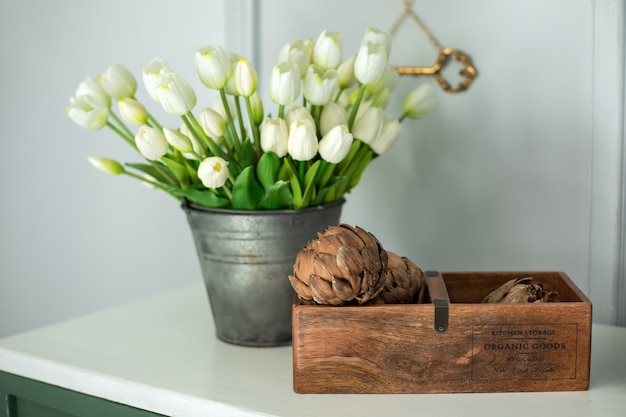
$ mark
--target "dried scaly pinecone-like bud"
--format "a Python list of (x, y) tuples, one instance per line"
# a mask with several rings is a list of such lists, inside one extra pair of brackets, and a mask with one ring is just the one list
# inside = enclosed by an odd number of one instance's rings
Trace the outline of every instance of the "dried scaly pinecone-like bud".
[(422, 270), (413, 263), (412, 261), (393, 252), (387, 251), (388, 257), (387, 276), (384, 288), (374, 302), (377, 303), (394, 304), (405, 303), (420, 303), (424, 293), (425, 283), (425, 279)]
[(385, 285), (388, 255), (374, 235), (357, 226), (342, 224), (338, 226), (331, 226), (327, 229), (318, 233), (318, 239), (308, 242), (304, 248), (298, 251), (294, 265), (294, 272), (289, 279), (295, 291), (302, 300), (312, 300), (319, 304), (341, 305), (356, 300), (360, 305), (377, 296)]
[(514, 279), (509, 281), (485, 297), (482, 303), (524, 303), (547, 302), (559, 302), (559, 297), (558, 293), (544, 290), (542, 284), (536, 284), (532, 283), (533, 277), (526, 277), (519, 279)]

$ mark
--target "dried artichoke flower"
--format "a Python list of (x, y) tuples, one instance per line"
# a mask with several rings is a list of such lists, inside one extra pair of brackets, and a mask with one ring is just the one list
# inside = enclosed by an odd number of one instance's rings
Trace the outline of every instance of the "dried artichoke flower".
[(318, 304), (327, 304), (338, 305), (354, 302), (362, 304), (378, 296), (385, 284), (388, 258), (387, 253), (374, 235), (357, 226), (355, 227), (345, 224), (331, 226), (318, 234), (318, 238), (307, 243), (304, 248), (298, 251), (294, 265), (294, 273), (288, 277), (292, 286), (301, 300), (308, 301), (312, 300)]
[(547, 302), (559, 302), (559, 296), (557, 292), (545, 291), (541, 283), (536, 284), (532, 283), (533, 277), (526, 277), (519, 279), (513, 279), (507, 282), (489, 294), (484, 298), (483, 303), (524, 303)]
[(404, 303), (418, 303), (422, 302), (425, 288), (425, 279), (422, 270), (413, 263), (410, 259), (401, 256), (391, 251), (387, 251), (388, 256), (387, 275), (384, 288), (379, 295), (373, 302), (376, 303), (395, 304)]

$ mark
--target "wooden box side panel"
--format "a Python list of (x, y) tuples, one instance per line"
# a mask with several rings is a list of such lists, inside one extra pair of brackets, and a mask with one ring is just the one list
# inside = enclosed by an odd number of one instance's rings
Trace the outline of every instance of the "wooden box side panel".
[(483, 295), (486, 288), (499, 285), (515, 277), (508, 273), (443, 273), (450, 298), (447, 331), (440, 333), (433, 328), (435, 307), (431, 304), (411, 305), (384, 305), (341, 307), (302, 305), (295, 299), (293, 307), (293, 340), (294, 390), (299, 393), (406, 393), (544, 391), (585, 390), (589, 387), (592, 305), (563, 273), (544, 273), (538, 277), (548, 289), (562, 292), (568, 301), (559, 303), (531, 304), (485, 304), (454, 302), (473, 300), (479, 292), (473, 293), (476, 286)]

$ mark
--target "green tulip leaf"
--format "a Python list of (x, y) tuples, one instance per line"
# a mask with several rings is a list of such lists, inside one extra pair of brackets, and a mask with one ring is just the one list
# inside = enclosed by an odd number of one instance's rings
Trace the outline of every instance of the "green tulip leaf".
[(256, 179), (253, 166), (247, 166), (235, 180), (232, 192), (232, 201), (233, 209), (250, 210), (256, 209), (264, 194), (263, 188)]
[(139, 163), (126, 163), (125, 165), (129, 167), (133, 168), (148, 175), (153, 178), (158, 182), (165, 184), (171, 184), (171, 180), (165, 175), (165, 172), (158, 169), (151, 165)]
[(296, 170), (293, 164), (290, 159), (284, 157), (284, 162), (279, 171), (278, 175), (278, 179), (284, 181), (288, 181), (291, 186), (292, 195), (293, 199), (293, 206), (296, 208), (302, 207), (302, 203), (303, 197)]
[(277, 154), (273, 152), (265, 152), (259, 160), (256, 171), (259, 181), (262, 185), (266, 191), (276, 183), (277, 178), (280, 167), (280, 160)]
[(205, 189), (201, 190), (193, 187), (189, 187), (185, 189), (180, 189), (176, 187), (168, 187), (166, 191), (180, 198), (187, 198), (192, 203), (203, 206), (218, 208), (226, 207), (231, 203), (228, 199), (217, 195), (212, 192)]
[(160, 158), (163, 162), (170, 170), (176, 178), (181, 186), (181, 188), (185, 188), (190, 183), (190, 179), (188, 171), (186, 167), (186, 164), (182, 164), (167, 156)]
[(314, 180), (321, 164), (321, 160), (316, 160), (307, 171), (304, 178), (304, 193), (302, 194), (302, 198), (297, 205), (294, 201), (294, 208), (298, 209), (303, 208), (309, 206), (309, 204), (314, 197), (315, 191), (315, 185)]
[(346, 184), (348, 182), (348, 178), (345, 176), (336, 176), (328, 186), (324, 187), (320, 190), (315, 198), (311, 203), (311, 206), (315, 206), (323, 204), (327, 204), (333, 202), (337, 200), (343, 196), (343, 192), (341, 192), (342, 184)]
[(354, 188), (358, 183), (363, 173), (371, 161), (373, 157), (373, 152), (368, 149), (365, 155), (360, 159), (359, 159), (357, 163), (353, 165), (353, 172), (350, 173), (350, 180), (348, 186), (348, 190)]
[(290, 183), (286, 181), (278, 181), (269, 187), (265, 195), (262, 199), (259, 204), (260, 209), (274, 210), (279, 209), (288, 209), (293, 208), (293, 197), (290, 188)]
[(241, 149), (240, 149), (236, 158), (240, 167), (244, 169), (249, 166), (254, 166), (257, 161), (256, 152), (253, 143), (247, 139), (243, 141)]

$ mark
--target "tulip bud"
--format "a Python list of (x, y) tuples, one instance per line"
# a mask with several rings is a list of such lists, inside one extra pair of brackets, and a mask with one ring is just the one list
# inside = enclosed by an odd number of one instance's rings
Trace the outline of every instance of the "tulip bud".
[(159, 86), (163, 75), (173, 71), (166, 61), (159, 59), (155, 59), (143, 68), (142, 75), (144, 86), (146, 90), (152, 99), (158, 102), (159, 100), (157, 92)]
[(86, 95), (70, 99), (70, 104), (66, 109), (66, 113), (75, 123), (84, 128), (92, 130), (99, 130), (107, 124), (109, 115), (109, 109), (101, 102), (91, 96)]
[(387, 115), (383, 115), (383, 119), (381, 131), (378, 137), (376, 138), (369, 144), (374, 152), (380, 155), (386, 153), (393, 145), (397, 140), (401, 132), (401, 125), (398, 119), (392, 117)]
[(221, 137), (225, 134), (226, 130), (226, 124), (225, 120), (216, 110), (209, 108), (203, 108), (200, 113), (200, 123), (204, 131), (209, 137), (213, 138), (216, 143), (219, 143)]
[(434, 88), (431, 84), (423, 84), (408, 94), (403, 103), (403, 107), (404, 115), (410, 118), (415, 119), (421, 118), (431, 112), (437, 106), (437, 101)]
[(257, 125), (259, 125), (263, 122), (264, 114), (263, 104), (260, 95), (256, 92), (250, 96), (250, 104), (253, 122)]
[(101, 103), (109, 109), (111, 105), (111, 98), (102, 87), (100, 83), (96, 78), (92, 77), (87, 77), (84, 81), (80, 83), (75, 93), (76, 97), (87, 95), (91, 96), (95, 100)]
[(337, 68), (341, 62), (342, 58), (342, 41), (341, 34), (338, 32), (323, 31), (319, 36), (315, 44), (313, 51), (313, 57), (312, 62), (325, 70)]
[(301, 41), (296, 41), (285, 44), (279, 53), (277, 63), (286, 62), (291, 62), (297, 65), (299, 70), (300, 76), (303, 77), (306, 73), (308, 67), (311, 62), (312, 51), (312, 47), (309, 42)]
[(216, 156), (205, 158), (199, 165), (197, 172), (198, 177), (206, 188), (218, 188), (223, 186), (226, 182), (229, 176), (228, 163), (223, 159)]
[(166, 138), (162, 131), (156, 128), (146, 126), (142, 126), (139, 130), (135, 137), (135, 142), (140, 153), (148, 160), (157, 160), (167, 154), (168, 150), (168, 143)]
[(142, 125), (146, 123), (148, 119), (148, 113), (144, 105), (133, 98), (126, 97), (118, 100), (118, 106), (120, 114), (123, 120), (132, 125)]
[(241, 57), (237, 57), (232, 74), (227, 84), (227, 88), (231, 94), (246, 97), (250, 97), (256, 90), (258, 83), (258, 76), (256, 71), (250, 62), (245, 58)]
[(376, 82), (382, 77), (386, 70), (388, 63), (387, 53), (383, 44), (369, 42), (361, 46), (355, 60), (354, 69), (356, 79), (363, 85), (368, 85)]
[(270, 98), (276, 103), (280, 105), (287, 106), (291, 104), (297, 99), (300, 94), (301, 88), (301, 79), (298, 67), (294, 64), (290, 62), (283, 62), (274, 66), (271, 74), (269, 86)]
[(166, 112), (173, 115), (180, 116), (184, 115), (193, 109), (196, 104), (196, 95), (191, 85), (178, 74), (173, 72), (162, 75), (157, 91), (159, 101)]
[(178, 130), (169, 128), (164, 128), (163, 131), (165, 137), (168, 143), (174, 148), (183, 153), (188, 153), (193, 151), (192, 141), (185, 135), (179, 132)]
[(361, 116), (357, 118), (353, 126), (352, 131), (354, 137), (368, 144), (372, 143), (380, 134), (382, 128), (383, 116), (383, 110), (377, 107), (369, 107)]
[(349, 131), (347, 125), (338, 125), (333, 128), (323, 137), (319, 143), (319, 152), (321, 157), (325, 160), (330, 163), (336, 164), (342, 161), (347, 155), (351, 147), (353, 140), (353, 136)]
[(289, 135), (287, 144), (288, 152), (293, 159), (299, 161), (307, 161), (312, 159), (317, 153), (318, 147), (318, 143), (315, 130), (315, 125), (310, 123), (308, 120), (299, 120), (292, 123), (289, 128)]
[(218, 90), (224, 87), (231, 76), (233, 69), (232, 63), (226, 51), (220, 46), (205, 46), (197, 49), (195, 56), (196, 68), (200, 79), (205, 86), (209, 88)]
[(282, 158), (287, 154), (288, 134), (287, 123), (282, 119), (267, 119), (261, 124), (260, 141), (261, 147), (264, 152), (272, 152), (276, 153), (278, 157)]
[(330, 101), (323, 107), (320, 118), (319, 127), (321, 135), (324, 136), (334, 127), (340, 125), (347, 125), (348, 120), (348, 116), (346, 110), (340, 105), (334, 101)]
[(325, 71), (320, 67), (314, 64), (309, 66), (304, 81), (303, 94), (307, 101), (314, 105), (323, 105), (330, 101), (337, 89), (339, 81), (339, 76), (337, 71), (333, 69)]
[(127, 68), (119, 64), (111, 64), (106, 69), (98, 78), (99, 81), (102, 87), (112, 99), (117, 100), (124, 97), (134, 97), (137, 87), (137, 83), (135, 78)]
[(342, 62), (339, 66), (337, 70), (339, 74), (339, 86), (342, 90), (350, 87), (354, 85), (357, 81), (354, 75), (354, 64), (356, 59), (356, 55), (354, 54)]
[(88, 157), (89, 162), (95, 167), (100, 170), (108, 174), (117, 175), (125, 173), (124, 167), (118, 162), (112, 159), (101, 157)]

